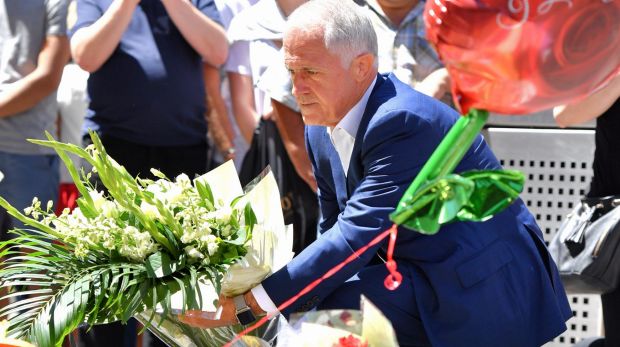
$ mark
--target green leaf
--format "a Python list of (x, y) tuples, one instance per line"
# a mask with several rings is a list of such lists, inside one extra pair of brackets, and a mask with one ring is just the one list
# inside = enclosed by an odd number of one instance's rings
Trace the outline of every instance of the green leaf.
[(98, 214), (92, 207), (91, 209), (91, 205), (86, 202), (83, 198), (84, 197), (81, 197), (76, 200), (77, 205), (80, 209), (80, 210), (85, 217), (91, 219), (96, 218)]
[(148, 257), (145, 262), (147, 274), (148, 274), (149, 278), (162, 278), (180, 270), (185, 267), (185, 257), (180, 257), (180, 259), (175, 261), (171, 259), (167, 253), (163, 252), (157, 252)]
[(249, 202), (245, 205), (244, 212), (244, 219), (245, 225), (249, 227), (249, 228), (250, 233), (253, 229), (254, 225), (256, 225), (258, 221), (256, 216)]
[[(85, 259), (77, 259), (69, 248), (51, 243), (47, 236), (38, 232), (31, 235), (23, 235), (15, 239), (2, 243), (0, 247), (16, 249), (27, 244), (29, 249), (35, 249), (35, 253), (21, 253), (19, 259), (9, 258), (0, 266), (0, 282), (3, 287), (25, 286), (26, 290), (22, 290), (19, 294), (36, 296), (17, 302), (0, 310), (4, 314), (19, 314), (10, 321), (9, 333), (13, 336), (27, 338), (40, 347), (57, 346), (61, 344), (64, 337), (82, 322), (99, 323), (117, 319), (123, 313), (127, 315), (142, 303), (135, 304), (136, 297), (131, 301), (126, 298), (126, 294), (135, 292), (139, 282), (149, 284), (144, 266), (128, 263), (110, 263), (109, 258), (99, 258), (96, 252)], [(3, 299), (14, 297), (18, 293), (10, 292)], [(115, 284), (110, 279), (116, 275)], [(137, 299), (142, 299), (138, 294)]]
[(151, 168), (150, 171), (152, 175), (161, 179), (169, 180), (165, 174), (158, 170), (154, 168)]
[(247, 241), (248, 240), (247, 231), (245, 228), (238, 228), (236, 232), (236, 236), (235, 238), (227, 239), (222, 239), (222, 243), (239, 246), (243, 246)]
[(199, 195), (206, 206), (205, 207), (209, 210), (215, 210), (214, 203), (214, 199), (212, 191), (208, 183), (197, 177), (194, 181), (194, 185)]
[(243, 195), (239, 195), (241, 196), (238, 196), (233, 199), (232, 200), (230, 204), (231, 209), (232, 208), (235, 207), (238, 202), (245, 196)]

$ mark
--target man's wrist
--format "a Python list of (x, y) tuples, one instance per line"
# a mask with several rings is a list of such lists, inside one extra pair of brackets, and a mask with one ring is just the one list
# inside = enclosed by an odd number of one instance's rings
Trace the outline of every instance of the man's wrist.
[(263, 316), (267, 313), (262, 309), (261, 309), (258, 303), (254, 297), (251, 291), (249, 291), (243, 294), (246, 303), (250, 308), (252, 312), (255, 316)]

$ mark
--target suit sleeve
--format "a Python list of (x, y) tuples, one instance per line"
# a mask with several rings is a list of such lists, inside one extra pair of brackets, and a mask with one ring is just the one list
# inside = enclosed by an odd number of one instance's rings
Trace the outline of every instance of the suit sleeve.
[[(337, 216), (337, 222), (312, 244), (297, 256), (286, 266), (265, 280), (262, 285), (276, 305), (280, 305), (305, 287), (351, 255), (354, 251), (365, 245), (391, 225), (388, 215), (394, 208), (404, 192), (443, 136), (441, 129), (434, 129), (427, 121), (403, 111), (384, 115), (369, 126), (364, 139), (361, 156), (364, 172), (363, 178), (357, 188), (352, 194), (343, 213)], [(308, 308), (317, 304), (345, 281), (351, 277), (367, 264), (377, 250), (384, 243), (380, 243), (369, 250), (304, 296), (282, 313), (289, 314), (298, 310), (301, 306)], [(331, 199), (336, 198), (328, 196), (322, 197), (321, 204), (332, 203)], [(318, 183), (321, 190), (321, 182), (317, 176)]]

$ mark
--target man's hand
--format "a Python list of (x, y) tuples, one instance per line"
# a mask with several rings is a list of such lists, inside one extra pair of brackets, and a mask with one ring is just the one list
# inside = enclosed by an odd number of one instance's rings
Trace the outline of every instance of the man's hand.
[(236, 315), (236, 311), (234, 303), (232, 299), (221, 295), (219, 299), (219, 306), (216, 312), (212, 312), (195, 310), (189, 310), (183, 315), (178, 316), (179, 320), (190, 325), (201, 328), (213, 328), (232, 325), (239, 324)]

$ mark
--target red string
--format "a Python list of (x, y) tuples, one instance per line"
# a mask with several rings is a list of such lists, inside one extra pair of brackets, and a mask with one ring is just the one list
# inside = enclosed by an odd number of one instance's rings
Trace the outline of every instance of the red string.
[(402, 282), (402, 276), (397, 270), (397, 265), (393, 258), (393, 253), (397, 236), (398, 230), (396, 224), (392, 224), (394, 225), (390, 228), (390, 237), (388, 245), (387, 257), (386, 266), (390, 274), (386, 278), (384, 282), (385, 287), (389, 290), (393, 290), (397, 289)]
[(390, 273), (384, 282), (387, 289), (394, 290), (399, 286), (402, 280), (402, 276), (397, 270), (396, 264), (393, 259), (393, 254), (398, 228), (396, 224), (393, 224), (392, 227), (386, 230), (372, 240), (366, 245), (360, 248), (343, 261), (332, 268), (319, 278), (312, 282), (295, 295), (277, 307), (278, 312), (273, 312), (266, 315), (253, 325), (245, 329), (241, 332), (231, 341), (224, 345), (224, 347), (231, 347), (233, 343), (239, 341), (242, 337), (264, 325), (270, 319), (280, 312), (287, 308), (295, 302), (302, 296), (308, 293), (326, 279), (332, 276), (339, 271), (350, 262), (356, 259), (369, 248), (379, 243), (386, 237), (390, 235), (387, 254), (387, 260), (386, 265)]

